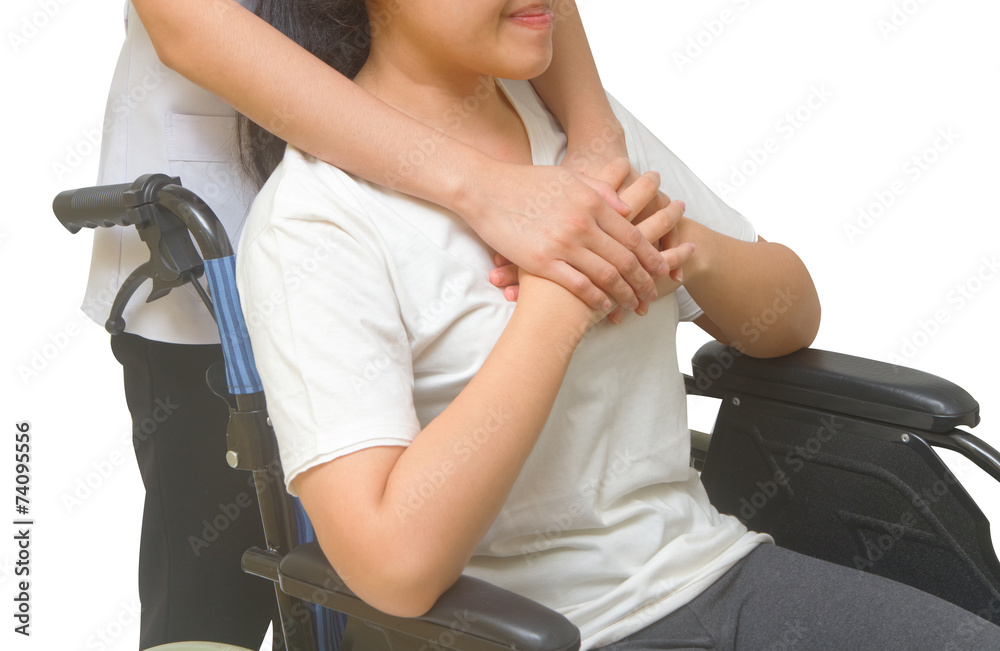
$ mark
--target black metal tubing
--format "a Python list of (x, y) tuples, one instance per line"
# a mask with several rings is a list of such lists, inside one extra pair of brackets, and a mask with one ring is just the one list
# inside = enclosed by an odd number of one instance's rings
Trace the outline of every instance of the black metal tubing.
[(227, 257), (233, 255), (233, 249), (224, 228), (209, 206), (194, 193), (180, 185), (170, 184), (160, 189), (157, 195), (158, 203), (178, 217), (190, 231), (198, 246), (204, 260), (209, 260)]
[(946, 434), (934, 434), (921, 432), (920, 436), (933, 446), (958, 452), (973, 462), (993, 478), (1000, 483), (1000, 452), (981, 439), (969, 433), (959, 429), (955, 429)]

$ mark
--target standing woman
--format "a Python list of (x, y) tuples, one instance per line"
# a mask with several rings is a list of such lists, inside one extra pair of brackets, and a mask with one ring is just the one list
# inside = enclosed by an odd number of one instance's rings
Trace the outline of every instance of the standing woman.
[[(605, 99), (573, 0), (559, 2), (563, 37), (557, 47), (559, 63), (536, 84), (570, 132), (576, 169), (523, 167), (497, 161), (434, 131), (372, 97), (253, 14), (251, 0), (135, 0), (126, 6), (126, 38), (109, 95), (99, 183), (125, 183), (144, 173), (168, 172), (207, 201), (222, 221), (235, 245), (258, 180), (245, 177), (237, 163), (234, 108), (301, 149), (364, 177), (453, 209), (502, 255), (526, 268), (559, 282), (596, 307), (610, 299), (632, 307), (656, 297), (652, 276), (662, 272), (658, 254), (622, 215), (628, 212), (610, 186), (578, 174), (600, 168), (608, 158), (625, 153), (624, 137)], [(112, 351), (123, 366), (126, 396), (133, 421), (133, 443), (146, 492), (140, 548), (139, 589), (142, 604), (140, 649), (190, 638), (258, 648), (274, 609), (271, 585), (242, 573), (239, 560), (244, 549), (262, 541), (255, 491), (243, 473), (233, 472), (224, 464), (226, 409), (205, 387), (204, 370), (221, 356), (215, 325), (189, 287), (149, 304), (133, 301), (124, 312), (128, 332), (112, 339)], [(84, 310), (102, 324), (120, 283), (147, 255), (133, 229), (98, 230)], [(224, 530), (208, 530), (221, 514), (229, 523)], [(390, 3), (381, 20), (392, 21), (396, 5)], [(288, 0), (300, 6), (323, 4), (321, 0)]]

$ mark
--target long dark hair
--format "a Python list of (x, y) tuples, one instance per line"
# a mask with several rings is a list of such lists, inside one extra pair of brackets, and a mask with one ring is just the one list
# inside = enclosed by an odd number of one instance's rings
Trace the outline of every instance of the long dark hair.
[[(354, 78), (367, 59), (370, 51), (370, 23), (365, 0), (257, 0), (253, 8), (255, 13), (311, 53), (350, 79)], [(280, 162), (286, 145), (285, 141), (274, 135), (242, 114), (237, 115), (237, 139), (242, 169), (258, 190)], [(331, 112), (331, 120), (337, 116)]]

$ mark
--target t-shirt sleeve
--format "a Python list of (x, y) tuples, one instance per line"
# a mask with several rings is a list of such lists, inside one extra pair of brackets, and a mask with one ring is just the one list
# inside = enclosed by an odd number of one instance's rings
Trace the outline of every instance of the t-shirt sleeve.
[[(242, 244), (238, 262), (239, 289), (257, 364), (261, 375), (289, 489), (298, 474), (314, 466), (372, 446), (407, 446), (420, 430), (413, 402), (413, 377), (411, 352), (395, 296), (392, 269), (380, 238), (350, 194), (299, 173), (297, 179), (294, 170), (268, 183), (257, 199), (253, 212), (267, 212), (266, 225), (252, 232), (252, 240)], [(349, 186), (350, 178), (331, 174), (331, 178)]]
[[(661, 174), (661, 188), (669, 197), (682, 199), (686, 205), (685, 215), (715, 231), (740, 240), (751, 242), (756, 241), (757, 235), (751, 223), (741, 214), (729, 206), (703, 182), (667, 147), (616, 100), (609, 95), (609, 100), (625, 131), (627, 145), (632, 163), (641, 174), (652, 169)], [(679, 308), (679, 316), (681, 321), (692, 321), (704, 313), (682, 286), (676, 292)]]

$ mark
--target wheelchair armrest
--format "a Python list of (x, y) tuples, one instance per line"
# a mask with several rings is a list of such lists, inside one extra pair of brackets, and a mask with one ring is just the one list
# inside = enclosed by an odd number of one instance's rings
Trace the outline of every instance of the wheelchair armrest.
[(779, 358), (761, 359), (743, 355), (737, 350), (714, 341), (701, 346), (692, 360), (694, 377), (691, 383), (697, 393), (718, 397), (731, 393), (755, 395), (831, 412), (840, 413), (934, 433), (946, 433), (960, 425), (975, 426), (979, 423), (979, 404), (964, 389), (946, 380), (924, 372), (877, 361), (816, 349), (804, 349)]
[(424, 639), (437, 641), (435, 648), (453, 648), (472, 651), (479, 650), (517, 649), (521, 651), (574, 651), (580, 647), (580, 631), (562, 615), (529, 599), (474, 578), (463, 576), (443, 594), (429, 612), (419, 618), (405, 618), (388, 615), (368, 605), (353, 594), (339, 578), (315, 541), (300, 546), (285, 555), (278, 567), (279, 585), (284, 592), (384, 627)]

